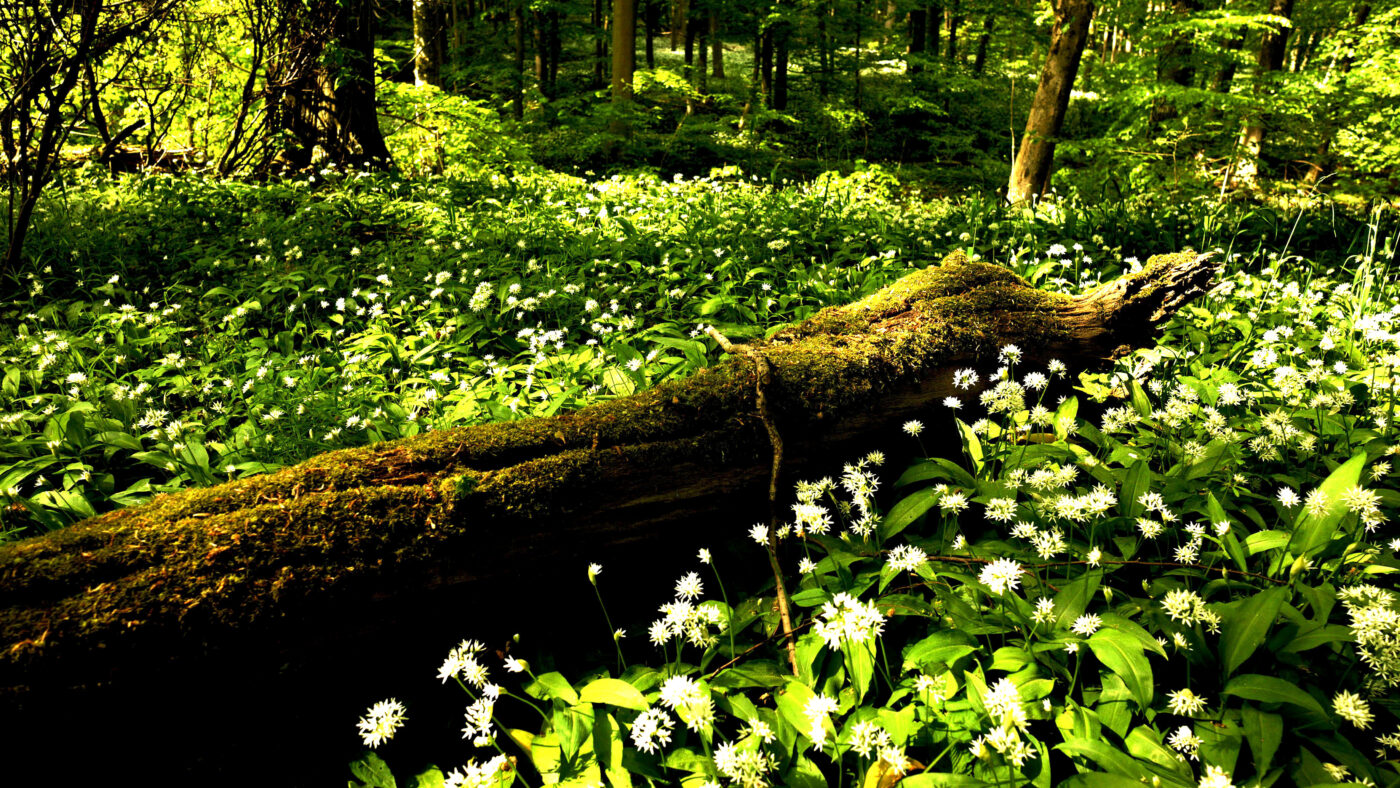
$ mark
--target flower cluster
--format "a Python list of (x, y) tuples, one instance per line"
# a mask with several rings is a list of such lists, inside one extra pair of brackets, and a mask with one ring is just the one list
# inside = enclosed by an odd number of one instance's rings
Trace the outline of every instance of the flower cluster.
[(841, 591), (822, 607), (820, 619), (816, 621), (815, 630), (829, 648), (840, 651), (845, 643), (863, 643), (880, 633), (883, 629), (885, 619), (873, 603), (864, 603), (847, 593)]

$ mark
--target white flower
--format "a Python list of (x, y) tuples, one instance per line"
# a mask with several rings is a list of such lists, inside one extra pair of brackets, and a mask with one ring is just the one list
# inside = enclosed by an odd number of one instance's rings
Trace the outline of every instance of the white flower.
[(905, 422), (902, 429), (907, 434), (911, 436), (918, 436), (924, 430), (924, 425), (919, 420), (910, 420)]
[(757, 543), (764, 546), (768, 545), (768, 537), (769, 531), (768, 526), (761, 524), (756, 524), (750, 528), (749, 533), (750, 537)]
[(1020, 564), (1010, 558), (1002, 558), (991, 562), (983, 568), (979, 575), (979, 581), (990, 588), (993, 594), (1003, 594), (1006, 590), (1017, 588), (1019, 584), (1019, 577), (1022, 572), (1022, 568)]
[(843, 641), (858, 643), (864, 642), (883, 630), (884, 618), (873, 603), (863, 603), (849, 594), (842, 592), (823, 605), (821, 613), (822, 618), (817, 621), (815, 630), (831, 649), (841, 651)]
[(366, 714), (358, 723), (360, 734), (365, 746), (373, 748), (390, 739), (406, 720), (406, 708), (395, 699), (388, 699), (377, 703), (368, 710)]
[(587, 570), (588, 578), (591, 583), (596, 583), (596, 578), (602, 571), (602, 565), (595, 563), (590, 563)]
[(1184, 756), (1189, 757), (1194, 760), (1198, 760), (1198, 750), (1203, 741), (1195, 736), (1190, 726), (1183, 725), (1176, 729), (1167, 740), (1168, 744), (1179, 751)]
[(1236, 788), (1230, 779), (1229, 774), (1219, 767), (1212, 765), (1208, 765), (1205, 774), (1199, 782), (1199, 788)]
[(990, 718), (999, 726), (1023, 728), (1027, 725), (1027, 715), (1017, 687), (1009, 678), (1003, 677), (990, 687), (983, 697), (983, 704)]
[(1071, 627), (1071, 631), (1084, 637), (1089, 637), (1101, 627), (1102, 621), (1100, 617), (1096, 614), (1087, 614), (1079, 617), (1074, 621)]
[(962, 402), (957, 397), (949, 396), (944, 399), (943, 402), (944, 406), (953, 409), (958, 409), (962, 407)]
[(661, 708), (651, 707), (638, 716), (631, 726), (631, 740), (638, 750), (650, 754), (655, 753), (658, 748), (669, 745), (674, 725), (672, 718)]
[(712, 557), (710, 551), (706, 548), (701, 548), (698, 553), (698, 557), (701, 563), (708, 564), (712, 563)]
[(508, 672), (515, 673), (520, 673), (527, 670), (527, 666), (525, 662), (513, 657), (506, 657), (504, 660), (505, 667)]
[(1036, 600), (1035, 610), (1031, 617), (1035, 623), (1048, 623), (1054, 619), (1054, 603), (1052, 599), (1047, 597), (1041, 597)]
[(814, 572), (816, 569), (816, 564), (806, 557), (803, 557), (799, 562), (799, 572), (802, 574), (808, 574)]
[(927, 554), (921, 548), (911, 545), (901, 545), (889, 551), (887, 566), (894, 571), (905, 571), (914, 572), (928, 560)]
[(1183, 716), (1189, 716), (1199, 712), (1206, 707), (1206, 697), (1196, 695), (1188, 687), (1180, 690), (1169, 693), (1168, 707), (1171, 712)]
[(1287, 508), (1291, 508), (1298, 505), (1301, 499), (1295, 491), (1285, 486), (1280, 488), (1277, 494), (1277, 498), (1282, 505)]
[(698, 574), (694, 572), (690, 572), (676, 582), (675, 592), (678, 599), (693, 600), (701, 596), (703, 589), (703, 584)]
[(1333, 709), (1336, 714), (1352, 723), (1355, 727), (1366, 730), (1374, 720), (1374, 715), (1367, 702), (1358, 695), (1347, 690), (1343, 690), (1333, 697)]

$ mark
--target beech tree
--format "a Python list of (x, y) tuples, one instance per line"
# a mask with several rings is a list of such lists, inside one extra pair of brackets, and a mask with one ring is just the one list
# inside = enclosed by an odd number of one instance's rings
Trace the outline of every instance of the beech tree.
[[(1293, 11), (1294, 0), (1269, 0), (1269, 14), (1277, 19), (1277, 26), (1265, 32), (1261, 39), (1255, 78), (1255, 99), (1263, 98), (1268, 92), (1268, 82), (1273, 72), (1277, 72), (1283, 67), (1291, 28), (1289, 21)], [(1257, 179), (1259, 158), (1267, 131), (1268, 121), (1264, 108), (1261, 103), (1246, 116), (1236, 149), (1236, 161), (1227, 180), (1228, 185), (1253, 185)]]
[(1008, 184), (1007, 198), (1010, 203), (1019, 203), (1041, 194), (1048, 184), (1057, 136), (1060, 132), (1088, 35), (1089, 25), (1095, 9), (1093, 0), (1057, 0), (1050, 49), (1041, 72), (1037, 89)]

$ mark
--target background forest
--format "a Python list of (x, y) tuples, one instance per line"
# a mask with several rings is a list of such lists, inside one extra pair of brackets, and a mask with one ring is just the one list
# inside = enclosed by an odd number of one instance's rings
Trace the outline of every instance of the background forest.
[[(0, 3), (0, 143), (6, 241), (0, 272), (0, 728), (21, 777), (147, 754), (153, 781), (319, 785), (351, 773), (356, 788), (537, 785), (1050, 786), (1400, 784), (1400, 614), (1396, 411), (1400, 362), (1400, 2), (1324, 0), (136, 0)], [(1099, 369), (1005, 342), (944, 375), (950, 396), (808, 479), (782, 477), (772, 515), (683, 529), (659, 552), (619, 546), (517, 570), (509, 584), (412, 612), (380, 603), (422, 581), (407, 520), (205, 523), (227, 499), (278, 500), (305, 463), (433, 442), (451, 429), (523, 424), (678, 388), (763, 346), (840, 307), (974, 276), (1057, 300), (1187, 264), (1218, 267), (1213, 284), (1163, 322), (1161, 340)], [(453, 472), (430, 491), (470, 499), (469, 473)], [(305, 589), (282, 581), (298, 560), (319, 572)], [(267, 566), (256, 550), (285, 541), (298, 547)], [(362, 544), (380, 545), (373, 567), (344, 559)], [(461, 540), (500, 548), (501, 538), (463, 530)]]

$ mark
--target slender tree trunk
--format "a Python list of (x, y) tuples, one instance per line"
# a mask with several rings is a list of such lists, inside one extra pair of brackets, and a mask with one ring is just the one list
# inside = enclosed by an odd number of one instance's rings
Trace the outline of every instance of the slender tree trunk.
[(512, 102), (512, 109), (513, 117), (517, 120), (523, 120), (525, 76), (525, 31), (523, 0), (515, 0), (511, 12), (513, 27), (514, 79)]
[(1073, 85), (1088, 36), (1089, 23), (1094, 11), (1093, 0), (1057, 0), (1050, 49), (1041, 72), (1037, 89), (1008, 185), (1007, 199), (1011, 204), (1020, 203), (1038, 196), (1046, 189), (1051, 171), (1055, 146), (1068, 106)]
[[(1191, 15), (1201, 10), (1201, 0), (1173, 0), (1172, 7), (1173, 22), (1178, 26), (1172, 33), (1166, 44), (1159, 50), (1157, 58), (1157, 80), (1159, 84), (1188, 88), (1195, 83), (1195, 69), (1192, 63), (1194, 52), (1193, 34), (1180, 26), (1189, 21)], [(1176, 104), (1158, 95), (1154, 101), (1150, 116), (1150, 123), (1154, 126), (1177, 115)]]
[(708, 92), (709, 18), (694, 20), (693, 24), (695, 28), (694, 35), (696, 43), (696, 62), (693, 77), (697, 92), (703, 94)]
[(949, 66), (957, 61), (958, 39), (958, 33), (961, 20), (960, 9), (960, 0), (950, 0), (946, 11), (947, 19), (947, 51), (946, 56)]
[(788, 22), (785, 20), (778, 23), (773, 33), (774, 62), (773, 107), (778, 110), (785, 111), (788, 105), (789, 87), (790, 28)]
[(557, 95), (558, 76), (562, 54), (562, 40), (560, 30), (560, 17), (562, 12), (558, 10), (550, 10), (548, 14), (549, 40), (549, 62), (548, 66), (551, 95)]
[(604, 84), (605, 62), (607, 58), (606, 29), (606, 21), (604, 11), (604, 0), (594, 0), (592, 18), (594, 42), (593, 85), (594, 89), (601, 88)]
[(414, 78), (417, 85), (441, 85), (441, 67), (443, 59), (443, 40), (445, 32), (443, 23), (445, 15), (441, 0), (413, 0), (412, 13), (414, 48)]
[(983, 21), (983, 29), (977, 45), (973, 67), (973, 75), (979, 77), (984, 73), (987, 59), (989, 45), (996, 23), (996, 16), (988, 12)]
[(1216, 93), (1227, 94), (1232, 90), (1234, 77), (1238, 67), (1234, 54), (1241, 50), (1245, 42), (1245, 33), (1240, 33), (1225, 44), (1225, 48), (1231, 59), (1216, 73), (1212, 81), (1211, 89)]
[(921, 61), (926, 51), (928, 10), (924, 8), (917, 8), (910, 11), (908, 15), (908, 34), (909, 40), (906, 73), (913, 75), (919, 73), (924, 69)]
[(759, 81), (765, 105), (771, 107), (773, 100), (774, 58), (774, 42), (772, 25), (762, 29), (759, 37), (760, 45), (759, 59), (760, 77)]
[(533, 64), (535, 81), (538, 89), (542, 95), (549, 97), (550, 91), (547, 82), (547, 61), (548, 53), (546, 41), (547, 29), (544, 20), (544, 12), (536, 10), (531, 12), (531, 32), (534, 60)]
[(717, 79), (725, 79), (724, 62), (724, 43), (721, 36), (721, 28), (718, 14), (712, 12), (709, 18), (709, 31), (712, 49), (711, 57), (712, 61), (712, 76)]
[(945, 9), (942, 3), (932, 3), (928, 8), (927, 15), (926, 48), (931, 60), (935, 60), (942, 50), (942, 33)]
[(689, 0), (673, 0), (671, 19), (670, 49), (674, 54), (683, 44), (684, 32), (688, 27), (689, 11)]
[(659, 7), (654, 0), (648, 0), (645, 7), (644, 21), (645, 25), (645, 61), (647, 69), (655, 69), (655, 37), (658, 31), (659, 17), (658, 19)]
[[(1355, 60), (1356, 44), (1354, 40), (1348, 43), (1338, 65), (1338, 84), (1334, 93), (1320, 114), (1321, 138), (1318, 143), (1314, 157), (1303, 180), (1308, 184), (1314, 184), (1334, 169), (1335, 164), (1332, 154), (1332, 148), (1335, 136), (1343, 120), (1340, 116), (1344, 110), (1346, 82)], [(1362, 2), (1353, 11), (1353, 27), (1357, 32), (1369, 19), (1371, 10), (1369, 2)]]
[[(635, 52), (635, 23), (636, 15), (635, 0), (613, 0), (613, 10), (612, 23), (613, 27), (611, 89), (614, 106), (625, 113), (631, 103), (633, 94), (633, 71)], [(620, 117), (614, 121), (613, 128), (614, 133), (625, 133), (630, 130), (625, 119)]]
[[(1238, 144), (1236, 162), (1226, 181), (1226, 188), (1240, 185), (1251, 186), (1257, 181), (1259, 157), (1262, 151), (1269, 119), (1262, 106), (1258, 106), (1246, 116)], [(1256, 100), (1262, 100), (1267, 94), (1267, 84), (1273, 73), (1283, 67), (1290, 27), (1281, 27), (1267, 32), (1263, 35), (1257, 61), (1255, 88)], [(1276, 16), (1290, 18), (1295, 0), (1270, 0), (1269, 13)]]

